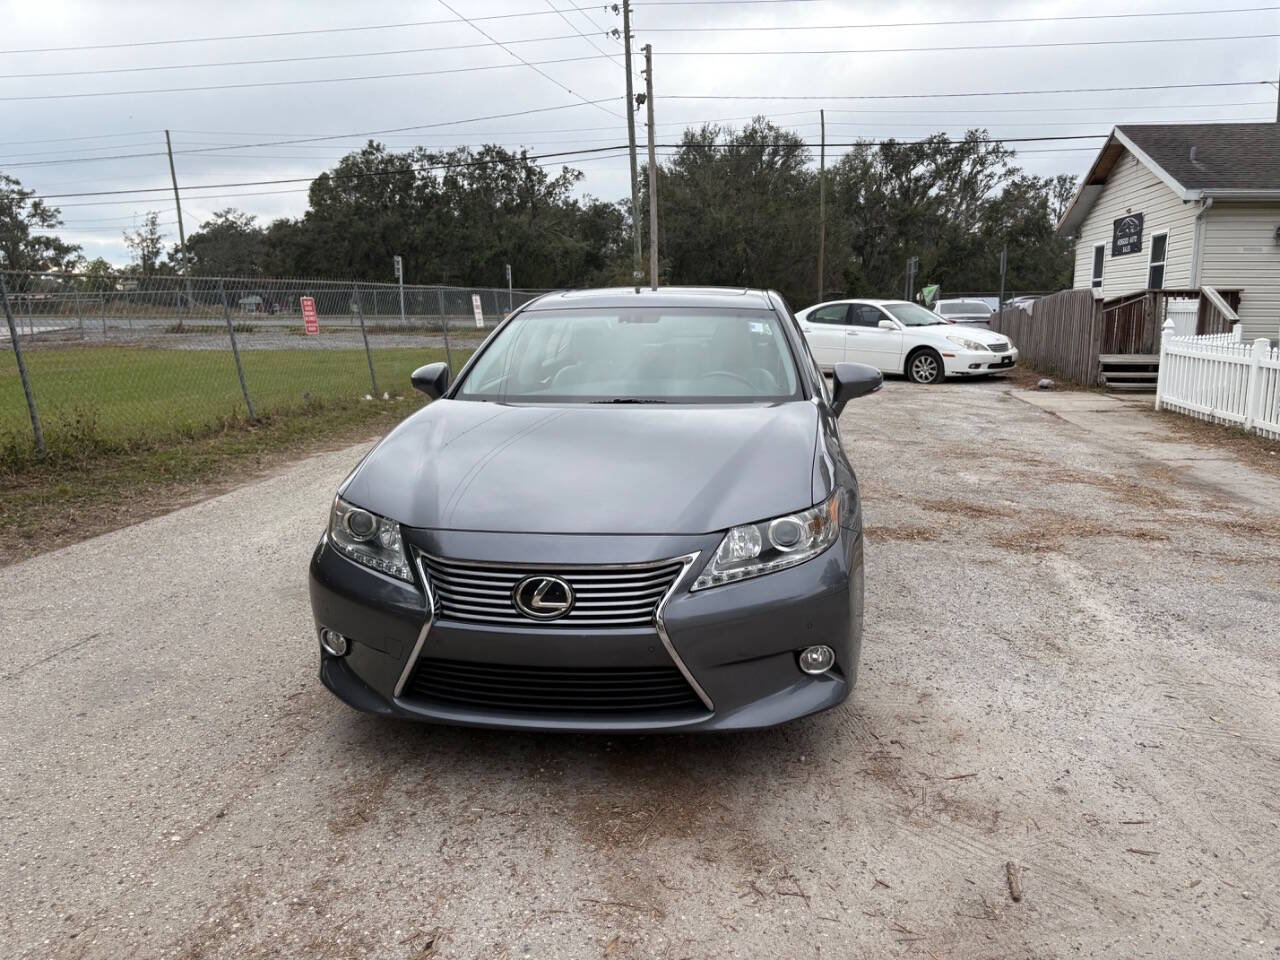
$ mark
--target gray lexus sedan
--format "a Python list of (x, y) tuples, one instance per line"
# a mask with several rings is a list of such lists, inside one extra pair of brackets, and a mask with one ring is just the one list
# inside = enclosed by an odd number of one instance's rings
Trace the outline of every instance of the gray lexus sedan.
[(310, 592), (324, 685), (350, 706), (367, 712), (434, 722), (499, 728), (628, 732), (736, 730), (770, 726), (835, 706), (848, 697), (857, 676), (863, 620), (862, 513), (856, 478), (840, 442), (836, 418), (847, 401), (880, 388), (878, 370), (840, 362), (829, 385), (819, 373), (788, 305), (773, 291), (707, 288), (622, 289), (552, 293), (526, 304), (497, 327), (452, 383), (448, 366), (436, 362), (413, 372), (413, 385), (434, 400), (388, 434), (341, 484), (310, 566)]

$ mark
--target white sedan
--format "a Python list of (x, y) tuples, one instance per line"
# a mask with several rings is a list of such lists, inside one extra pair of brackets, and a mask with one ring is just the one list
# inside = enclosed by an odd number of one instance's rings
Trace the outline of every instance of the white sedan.
[(977, 375), (1007, 370), (1015, 366), (1019, 353), (1006, 336), (985, 329), (952, 324), (926, 308), (906, 301), (882, 300), (843, 300), (816, 304), (795, 314), (818, 365), (824, 372), (845, 361), (869, 364), (887, 373), (904, 374), (915, 383), (937, 383), (947, 376)]

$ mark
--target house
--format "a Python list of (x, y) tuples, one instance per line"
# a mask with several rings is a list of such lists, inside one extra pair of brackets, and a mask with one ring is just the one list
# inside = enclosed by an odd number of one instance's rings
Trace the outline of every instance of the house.
[(1116, 126), (1093, 163), (1057, 228), (1060, 235), (1076, 239), (1074, 288), (1091, 288), (1108, 300), (1147, 290), (1194, 290), (1204, 287), (1240, 292), (1237, 308), (1244, 338), (1275, 337), (1280, 326), (1280, 123), (1193, 123)]

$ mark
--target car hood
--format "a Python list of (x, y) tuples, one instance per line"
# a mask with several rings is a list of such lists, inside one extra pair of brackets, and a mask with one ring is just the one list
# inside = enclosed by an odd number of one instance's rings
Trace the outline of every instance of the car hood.
[(481, 531), (582, 534), (704, 534), (806, 508), (826, 492), (814, 490), (818, 410), (813, 402), (795, 401), (769, 405), (523, 405), (437, 400), (401, 424), (372, 451), (339, 491), (348, 501), (413, 527)]
[(1008, 342), (1009, 338), (1005, 335), (980, 326), (973, 326), (962, 323), (952, 323), (944, 325), (914, 328), (921, 332), (927, 332), (943, 339), (948, 335), (955, 335), (987, 345), (999, 342)]

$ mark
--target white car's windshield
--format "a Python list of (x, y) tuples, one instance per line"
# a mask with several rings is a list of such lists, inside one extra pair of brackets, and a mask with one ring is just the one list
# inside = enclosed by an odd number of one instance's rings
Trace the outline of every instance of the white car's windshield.
[(905, 326), (910, 327), (939, 325), (947, 323), (939, 315), (918, 305), (904, 302), (882, 304), (883, 308)]
[(771, 311), (631, 307), (529, 312), (518, 315), (488, 344), (453, 396), (457, 398), (509, 401), (627, 403), (776, 401), (799, 397), (799, 380), (777, 316)]

